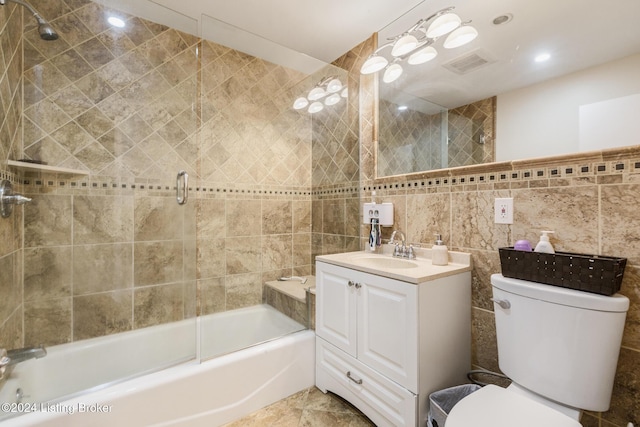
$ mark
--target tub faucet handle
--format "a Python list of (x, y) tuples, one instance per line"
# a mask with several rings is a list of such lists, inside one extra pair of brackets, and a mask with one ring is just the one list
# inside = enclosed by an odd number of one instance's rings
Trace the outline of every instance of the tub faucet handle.
[(3, 218), (8, 218), (11, 214), (13, 209), (13, 205), (21, 205), (29, 202), (33, 199), (14, 193), (13, 190), (13, 186), (11, 182), (7, 180), (2, 180), (0, 183), (0, 216)]

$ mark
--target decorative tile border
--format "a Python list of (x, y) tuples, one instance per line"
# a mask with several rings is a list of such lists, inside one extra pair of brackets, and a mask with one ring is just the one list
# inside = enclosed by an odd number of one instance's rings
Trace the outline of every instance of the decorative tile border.
[(15, 184), (21, 183), (21, 182), (16, 174), (10, 172), (5, 170), (0, 170), (0, 180), (7, 180)]
[[(143, 191), (156, 193), (161, 192), (176, 192), (176, 186), (164, 183), (146, 182), (124, 182), (107, 177), (87, 177), (80, 180), (55, 178), (43, 176), (35, 177), (25, 177), (21, 179), (12, 174), (1, 172), (1, 177), (9, 176), (14, 182), (24, 184), (26, 191), (37, 192), (46, 191), (50, 192), (63, 191), (94, 191), (98, 190), (109, 191)], [(306, 188), (275, 186), (263, 186), (259, 187), (247, 185), (248, 186), (237, 185), (221, 186), (209, 183), (196, 186), (190, 186), (189, 191), (194, 192), (203, 197), (225, 195), (261, 197), (270, 196), (312, 196), (312, 191)]]
[(370, 183), (361, 187), (364, 197), (368, 197), (371, 191), (404, 192), (419, 190), (448, 191), (472, 191), (481, 189), (504, 188), (527, 188), (552, 187), (574, 185), (581, 183), (611, 183), (605, 180), (611, 178), (620, 177), (610, 182), (622, 182), (629, 177), (635, 174), (640, 174), (640, 158), (630, 158), (611, 161), (603, 161), (590, 163), (562, 164), (534, 167), (523, 164), (523, 169), (509, 169), (473, 174), (467, 174), (453, 175), (451, 170), (444, 170), (442, 176), (433, 176), (426, 178), (415, 179), (405, 176), (384, 179), (380, 182)]

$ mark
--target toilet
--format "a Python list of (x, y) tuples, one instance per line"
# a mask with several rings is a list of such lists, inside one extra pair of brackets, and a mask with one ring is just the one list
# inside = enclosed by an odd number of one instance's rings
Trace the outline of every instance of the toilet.
[(495, 273), (491, 278), (495, 317), (499, 364), (501, 371), (513, 381), (508, 388), (488, 385), (460, 400), (451, 410), (446, 420), (445, 427), (540, 427), (578, 427), (581, 410), (606, 411), (609, 407), (629, 299), (621, 295), (606, 296), (505, 277)]

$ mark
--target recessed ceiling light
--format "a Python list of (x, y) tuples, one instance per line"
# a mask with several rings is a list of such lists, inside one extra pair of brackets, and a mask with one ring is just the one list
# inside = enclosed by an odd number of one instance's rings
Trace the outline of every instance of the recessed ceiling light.
[(107, 20), (109, 24), (115, 27), (121, 28), (125, 26), (125, 22), (120, 18), (113, 16), (112, 16), (107, 19)]
[(538, 54), (534, 59), (535, 62), (544, 62), (550, 59), (551, 55), (548, 53), (540, 53), (542, 54)]

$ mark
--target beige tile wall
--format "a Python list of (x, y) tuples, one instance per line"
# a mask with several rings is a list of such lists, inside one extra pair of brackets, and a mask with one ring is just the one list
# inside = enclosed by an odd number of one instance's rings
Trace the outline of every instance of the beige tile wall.
[(496, 96), (477, 101), (448, 111), (448, 122), (449, 140), (448, 151), (449, 167), (455, 167), (486, 163), (494, 161), (495, 157), (495, 138)]
[[(324, 138), (314, 138), (313, 148), (314, 152), (312, 219), (312, 248), (313, 260), (317, 255), (359, 250), (361, 245), (359, 235), (361, 218), (359, 206), (361, 163), (360, 143), (362, 120), (366, 115), (361, 114), (361, 108), (371, 106), (362, 102), (363, 87), (368, 87), (373, 82), (367, 78), (361, 79), (359, 71), (362, 63), (373, 49), (376, 40), (372, 37), (364, 41), (336, 60), (332, 64), (346, 71), (349, 94), (348, 103), (345, 110), (331, 116), (319, 123), (314, 123), (314, 131), (320, 127), (321, 132), (314, 132), (314, 136), (323, 134)], [(327, 138), (328, 135), (339, 135), (339, 138)]]
[[(14, 158), (22, 149), (21, 118), (22, 93), (21, 89), (22, 47), (23, 40), (21, 26), (22, 8), (10, 3), (0, 8), (0, 169), (0, 180), (8, 180), (12, 183), (16, 192), (22, 191), (18, 176), (4, 168), (5, 159)], [(0, 305), (0, 343), (11, 348), (19, 347), (22, 343), (23, 280), (22, 273), (23, 246), (22, 233), (22, 209), (17, 207), (9, 218), (0, 218), (0, 294), (2, 298)]]
[(402, 111), (398, 110), (398, 104), (380, 99), (378, 108), (380, 116), (379, 121), (385, 125), (380, 127), (377, 163), (377, 170), (378, 176), (389, 176), (417, 172), (440, 167), (442, 163), (441, 144), (442, 134), (441, 130), (442, 118), (441, 113), (427, 114), (420, 111), (409, 109)]
[[(19, 74), (23, 64), (8, 63), (3, 75), (24, 76), (24, 108), (20, 116), (22, 99), (14, 100), (15, 114), (7, 118), (13, 134), (20, 135), (18, 119), (24, 118), (24, 150), (15, 149), (3, 158), (25, 157), (87, 172), (88, 177), (18, 172), (24, 181), (24, 191), (35, 200), (25, 207), (24, 231), (8, 226), (5, 230), (25, 237), (24, 305), (2, 305), (7, 317), (17, 310), (23, 330), (15, 335), (26, 345), (63, 343), (168, 322), (203, 313), (231, 309), (262, 302), (262, 283), (280, 276), (311, 273), (311, 182), (313, 129), (310, 116), (293, 110), (290, 103), (316, 79), (146, 20), (120, 13), (128, 25), (123, 29), (113, 29), (103, 22), (110, 9), (87, 0), (65, 0), (58, 2), (33, 2), (61, 35), (54, 43), (41, 41), (30, 23), (24, 32), (24, 74)], [(185, 208), (175, 204), (175, 174), (183, 168), (191, 174), (191, 199)], [(23, 38), (20, 17), (4, 17), (15, 37)], [(22, 274), (16, 274), (15, 301), (22, 301)], [(2, 262), (20, 269), (18, 252)], [(345, 138), (345, 133), (328, 134), (323, 120), (321, 137)], [(20, 45), (9, 46), (3, 37), (3, 49), (21, 50)]]

